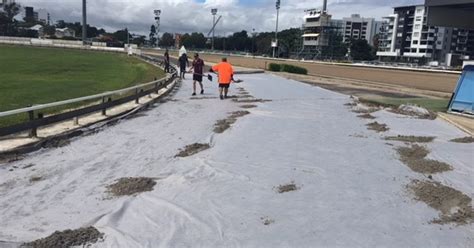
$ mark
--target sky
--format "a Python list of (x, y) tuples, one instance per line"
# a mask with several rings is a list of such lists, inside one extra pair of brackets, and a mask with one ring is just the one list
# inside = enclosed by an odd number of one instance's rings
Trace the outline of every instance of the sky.
[[(145, 0), (88, 0), (88, 23), (94, 26), (103, 28), (110, 32), (128, 27), (130, 31), (139, 34), (148, 34), (151, 26), (154, 22), (153, 9), (162, 9), (160, 32), (182, 33), (189, 32), (199, 32), (208, 33), (212, 25), (211, 8), (218, 8), (218, 15), (222, 15), (222, 20), (217, 26), (215, 35), (225, 35), (243, 30), (259, 32), (274, 31), (276, 20), (275, 0)], [(425, 0), (328, 0), (328, 11), (335, 18), (348, 17), (352, 14), (359, 14), (364, 17), (373, 17), (378, 19), (391, 13), (394, 6), (410, 5), (423, 3)], [(52, 20), (65, 20), (71, 22), (80, 21), (82, 17), (82, 0), (16, 0), (20, 5), (46, 9), (50, 12)], [(301, 27), (305, 9), (322, 7), (323, 0), (281, 0), (281, 5), (279, 21), (279, 30), (295, 27)]]

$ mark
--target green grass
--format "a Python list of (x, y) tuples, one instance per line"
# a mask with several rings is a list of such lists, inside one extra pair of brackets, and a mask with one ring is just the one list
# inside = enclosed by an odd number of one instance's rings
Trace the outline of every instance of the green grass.
[(401, 98), (379, 97), (375, 97), (371, 98), (360, 99), (365, 102), (388, 107), (397, 107), (403, 104), (412, 104), (420, 106), (434, 112), (446, 112), (448, 103), (449, 103), (449, 99), (445, 99), (423, 98)]
[[(152, 81), (155, 77), (159, 78), (164, 76), (164, 72), (156, 67), (124, 54), (50, 48), (38, 48), (32, 47), (0, 45), (0, 112), (15, 109), (26, 107), (31, 105), (47, 103), (101, 93), (106, 91), (115, 90), (142, 83)], [(10, 118), (4, 118), (0, 120), (0, 125), (10, 124), (15, 121)], [(16, 118), (26, 118), (22, 116)]]

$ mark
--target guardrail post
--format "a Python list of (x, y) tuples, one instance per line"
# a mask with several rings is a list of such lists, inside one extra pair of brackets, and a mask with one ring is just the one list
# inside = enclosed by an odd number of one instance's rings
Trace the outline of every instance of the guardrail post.
[[(106, 108), (104, 105), (104, 108), (102, 110), (102, 115), (105, 116), (106, 114)], [(102, 98), (102, 104), (105, 104), (106, 100), (105, 96), (103, 97)]]
[[(37, 128), (35, 127), (31, 129), (29, 135), (31, 137), (36, 138), (37, 136)], [(30, 121), (34, 121), (35, 117), (34, 119), (34, 111), (30, 111), (28, 112), (29, 118)]]
[(78, 117), (74, 117), (74, 125), (77, 125), (75, 126), (79, 125), (79, 118)]
[(135, 93), (136, 97), (135, 102), (137, 104), (139, 104), (139, 89), (137, 89), (139, 88), (135, 89)]

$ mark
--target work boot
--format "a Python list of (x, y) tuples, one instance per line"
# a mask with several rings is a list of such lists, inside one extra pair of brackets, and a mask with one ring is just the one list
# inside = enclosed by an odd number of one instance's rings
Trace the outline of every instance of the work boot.
[(192, 95), (192, 96), (196, 96), (196, 95), (195, 91)]
[(201, 95), (204, 94), (204, 90), (202, 89), (200, 93)]
[(223, 100), (224, 100), (224, 96), (222, 95), (220, 95), (220, 99)]

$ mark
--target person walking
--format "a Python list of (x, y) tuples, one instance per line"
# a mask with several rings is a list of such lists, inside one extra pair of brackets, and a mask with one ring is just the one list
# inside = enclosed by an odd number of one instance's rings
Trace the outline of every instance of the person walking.
[(168, 73), (170, 72), (170, 58), (168, 49), (166, 49), (164, 56), (165, 72)]
[(193, 77), (193, 94), (191, 95), (195, 96), (196, 94), (196, 83), (198, 82), (200, 86), (201, 89), (200, 94), (204, 94), (203, 83), (202, 85), (203, 77), (203, 72), (204, 62), (200, 57), (199, 59), (199, 54), (196, 53), (194, 56), (194, 60), (193, 60), (191, 69), (188, 71), (190, 72), (194, 70)]
[(227, 58), (223, 57), (225, 58), (222, 58), (222, 62), (218, 64), (213, 66), (210, 71), (210, 72), (214, 72), (218, 74), (219, 89), (220, 99), (222, 100), (226, 98), (227, 98), (230, 85), (230, 83), (234, 80), (233, 77), (234, 72), (231, 64), (227, 62)]
[(186, 53), (184, 53), (180, 56), (179, 60), (180, 72), (180, 78), (184, 80), (185, 79), (186, 67), (189, 66), (189, 61), (187, 56)]

